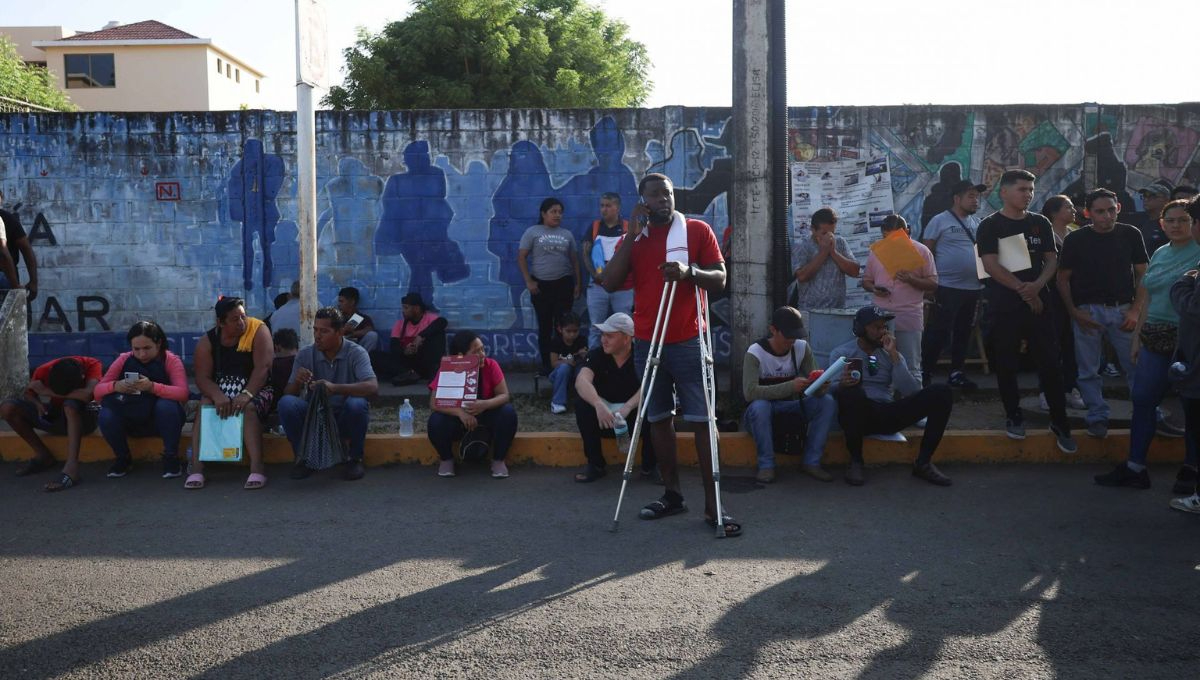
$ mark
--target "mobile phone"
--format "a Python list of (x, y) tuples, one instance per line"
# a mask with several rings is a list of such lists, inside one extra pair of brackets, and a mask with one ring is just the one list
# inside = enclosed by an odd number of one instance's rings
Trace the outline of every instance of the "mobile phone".
[[(124, 379), (129, 382), (134, 382), (140, 380), (140, 374), (136, 372), (124, 372)], [(140, 394), (140, 390), (133, 393)]]
[(362, 316), (356, 313), (355, 313), (347, 320), (346, 324), (352, 328), (355, 328), (360, 325), (363, 320)]
[[(846, 360), (845, 375), (849, 375), (853, 379), (861, 379), (864, 364), (862, 358), (851, 358)], [(857, 371), (857, 377), (854, 376)]]

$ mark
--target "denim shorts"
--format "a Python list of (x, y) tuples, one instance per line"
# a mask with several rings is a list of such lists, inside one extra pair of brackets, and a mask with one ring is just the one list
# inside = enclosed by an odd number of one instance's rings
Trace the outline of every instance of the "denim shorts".
[[(659, 422), (675, 415), (675, 397), (677, 396), (685, 422), (708, 422), (707, 402), (704, 392), (699, 337), (677, 343), (665, 344), (662, 349), (661, 360), (654, 384), (648, 387), (650, 398), (645, 404), (646, 419), (650, 422)], [(639, 339), (634, 342), (635, 368), (639, 375), (644, 375), (648, 358), (650, 343)]]

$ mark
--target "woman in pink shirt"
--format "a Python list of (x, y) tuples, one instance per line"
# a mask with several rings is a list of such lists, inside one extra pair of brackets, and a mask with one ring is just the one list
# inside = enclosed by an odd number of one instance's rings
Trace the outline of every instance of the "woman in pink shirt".
[[(895, 315), (894, 328), (897, 348), (915, 377), (921, 378), (921, 350), (924, 321), (924, 295), (937, 290), (938, 278), (932, 253), (924, 244), (910, 239), (912, 245), (920, 255), (924, 263), (920, 268), (897, 271), (894, 277), (889, 273), (873, 252), (869, 255), (862, 281), (863, 288), (873, 294), (872, 304)], [(881, 225), (884, 238), (898, 229), (908, 233), (907, 224), (903, 217), (894, 214), (886, 217)]]
[(184, 416), (184, 407), (189, 395), (185, 369), (179, 357), (167, 350), (167, 338), (162, 328), (152, 321), (138, 321), (126, 335), (132, 351), (121, 354), (112, 364), (94, 391), (95, 399), (101, 402), (99, 429), (117, 457), (108, 473), (108, 477), (123, 477), (133, 467), (127, 436), (160, 436), (163, 441), (163, 479), (181, 476), (181, 463), (178, 455)]

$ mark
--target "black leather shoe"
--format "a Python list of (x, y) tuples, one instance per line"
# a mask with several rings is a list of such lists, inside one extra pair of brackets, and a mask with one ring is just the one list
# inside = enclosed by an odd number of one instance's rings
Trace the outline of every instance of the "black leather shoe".
[(353, 481), (361, 479), (365, 475), (365, 470), (361, 460), (350, 460), (345, 464), (344, 479), (348, 481)]
[(912, 473), (914, 476), (936, 485), (943, 486), (950, 486), (952, 482), (950, 478), (945, 475), (932, 463), (926, 463), (921, 465), (914, 465)]

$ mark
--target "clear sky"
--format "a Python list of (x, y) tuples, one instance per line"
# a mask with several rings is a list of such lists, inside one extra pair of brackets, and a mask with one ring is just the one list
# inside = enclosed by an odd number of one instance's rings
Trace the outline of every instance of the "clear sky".
[[(1200, 16), (1200, 2), (1180, 0), (1048, 0), (1038, 3), (969, 3), (951, 0), (827, 2), (788, 0), (788, 93), (791, 106), (918, 104), (1099, 103), (1169, 103), (1200, 100), (1194, 81), (1200, 58), (1192, 33)], [(263, 87), (268, 108), (294, 109), (294, 4), (289, 0), (205, 0), (171, 3), (137, 0), (60, 0), (53, 2), (6, 2), (0, 25), (62, 25), (69, 30), (96, 30), (112, 19), (124, 23), (154, 19), (214, 42), (268, 75)], [(628, 22), (633, 37), (647, 45), (653, 65), (654, 90), (646, 105), (730, 105), (732, 0), (592, 0), (611, 15)], [(410, 5), (403, 0), (328, 0), (330, 61), (335, 84), (341, 80), (341, 49), (352, 44), (358, 25), (374, 32), (407, 14)]]

